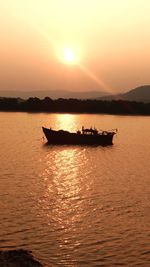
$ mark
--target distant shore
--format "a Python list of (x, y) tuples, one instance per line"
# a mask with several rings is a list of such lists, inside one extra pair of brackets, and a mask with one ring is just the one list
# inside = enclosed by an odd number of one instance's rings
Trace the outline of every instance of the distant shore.
[(94, 100), (86, 99), (88, 100), (72, 99), (64, 99), (60, 98), (56, 100), (52, 100), (51, 98), (47, 97), (43, 99), (36, 98), (30, 98), (25, 100), (18, 98), (10, 98), (0, 97), (0, 111), (31, 112), (37, 112), (60, 113), (77, 113), (102, 114), (125, 115), (150, 115), (150, 103), (137, 102), (133, 101), (117, 100), (108, 101), (104, 100)]

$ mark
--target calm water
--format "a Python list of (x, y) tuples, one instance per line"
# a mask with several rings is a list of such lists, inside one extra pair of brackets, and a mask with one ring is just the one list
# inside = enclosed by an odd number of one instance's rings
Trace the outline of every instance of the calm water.
[[(35, 256), (48, 266), (71, 266), (75, 267), (82, 266), (135, 266), (146, 267), (150, 266), (150, 147), (150, 117), (134, 116), (84, 115), (50, 114), (6, 113), (0, 112), (0, 119), (0, 202), (0, 228), (1, 240), (0, 245), (1, 249), (26, 248), (32, 250)], [(60, 128), (71, 130), (80, 129), (82, 125), (87, 126), (95, 126), (99, 129), (107, 129), (118, 128), (119, 132), (114, 139), (114, 145), (109, 147), (51, 146), (45, 146), (41, 129), (42, 125), (47, 127)]]

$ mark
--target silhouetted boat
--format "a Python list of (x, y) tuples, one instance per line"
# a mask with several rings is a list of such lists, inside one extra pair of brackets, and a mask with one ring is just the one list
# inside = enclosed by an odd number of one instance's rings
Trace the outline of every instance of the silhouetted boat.
[(72, 132), (62, 130), (58, 130), (58, 131), (42, 127), (44, 133), (49, 144), (61, 144), (84, 145), (103, 145), (101, 146), (112, 145), (113, 143), (113, 136), (116, 134), (117, 130), (107, 131), (98, 131), (98, 130), (94, 128), (84, 129), (84, 127), (82, 127), (82, 131)]

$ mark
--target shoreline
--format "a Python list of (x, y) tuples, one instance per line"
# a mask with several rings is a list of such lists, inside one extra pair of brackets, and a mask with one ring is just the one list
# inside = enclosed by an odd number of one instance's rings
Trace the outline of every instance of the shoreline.
[(135, 116), (149, 117), (150, 115), (150, 114), (144, 114), (138, 113), (134, 114), (126, 113), (104, 113), (88, 112), (73, 112), (67, 111), (69, 112), (65, 111), (32, 111), (28, 110), (30, 111), (24, 110), (1, 110), (0, 108), (0, 113), (5, 113), (3, 112), (10, 113), (20, 113), (37, 114), (63, 114), (80, 115), (102, 115), (106, 116), (104, 115), (120, 116), (124, 116), (137, 117)]
[(0, 266), (3, 267), (23, 267), (43, 267), (45, 266), (33, 257), (32, 251), (21, 249), (17, 249), (15, 250), (1, 250), (0, 253)]
[(94, 100), (90, 100), (68, 99), (60, 99), (54, 100), (47, 98), (41, 100), (37, 98), (30, 98), (27, 100), (21, 100), (14, 98), (0, 98), (0, 111), (13, 112), (17, 112), (40, 113), (62, 113), (85, 114), (98, 114), (121, 115), (143, 115), (145, 116), (150, 115), (150, 103), (137, 102), (133, 101), (117, 100), (110, 101)]

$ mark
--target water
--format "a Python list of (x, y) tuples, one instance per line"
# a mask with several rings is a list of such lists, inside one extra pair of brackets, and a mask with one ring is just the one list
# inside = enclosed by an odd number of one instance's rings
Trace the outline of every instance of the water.
[[(51, 114), (6, 113), (0, 112), (0, 185), (0, 219), (1, 249), (12, 249), (19, 248), (30, 249), (36, 257), (48, 266), (71, 266), (75, 267), (82, 266), (133, 266), (148, 267), (150, 263), (150, 184), (149, 180), (150, 174), (150, 132), (149, 117), (133, 116), (87, 115)], [(100, 129), (107, 129), (118, 128), (118, 133), (114, 140), (114, 145), (110, 147), (50, 146), (45, 146), (42, 136), (41, 126), (74, 130), (80, 129), (82, 125), (86, 127), (95, 126)]]

